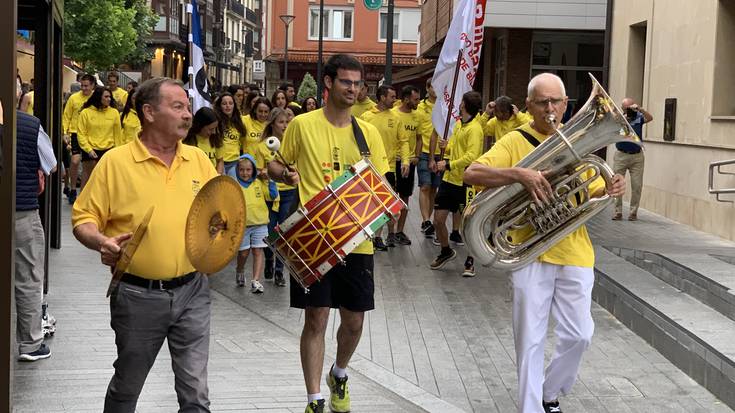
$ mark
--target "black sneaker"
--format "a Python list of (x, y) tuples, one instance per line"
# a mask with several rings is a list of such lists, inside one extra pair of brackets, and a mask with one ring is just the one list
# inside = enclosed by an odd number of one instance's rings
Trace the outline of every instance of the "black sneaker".
[(445, 248), (447, 249), (442, 249), (442, 251), (438, 257), (429, 265), (432, 270), (436, 270), (441, 268), (448, 262), (456, 258), (457, 252), (450, 248)]
[(19, 359), (21, 361), (27, 361), (31, 362), (43, 359), (49, 358), (51, 355), (49, 347), (42, 343), (40, 347), (35, 351), (30, 353), (26, 353), (20, 354)]
[(461, 246), (465, 245), (459, 231), (455, 230), (454, 232), (453, 230), (449, 237), (449, 240), (453, 242), (457, 245)]
[(427, 219), (427, 221), (423, 221), (421, 224), (420, 229), (422, 233), (425, 232), (428, 227), (432, 225), (430, 220), (429, 222)]
[(411, 245), (411, 241), (407, 236), (406, 234), (402, 232), (398, 232), (396, 235), (396, 242), (401, 245)]
[(274, 261), (272, 260), (265, 260), (264, 278), (267, 280), (273, 279), (274, 275), (273, 271), (274, 269)]
[(473, 257), (469, 256), (468, 256), (465, 262), (464, 266), (464, 270), (462, 274), (463, 277), (475, 277), (474, 261)]
[(73, 205), (77, 197), (77, 191), (73, 189), (71, 189), (70, 191), (69, 189), (68, 200), (69, 205)]
[(429, 224), (424, 231), (423, 231), (426, 238), (433, 238), (435, 234), (435, 229), (432, 223), (430, 221)]
[(386, 239), (385, 244), (388, 247), (392, 248), (396, 246), (396, 234), (394, 233), (389, 233)]
[(64, 186), (63, 190), (63, 194), (68, 197), (70, 189), (66, 186)]
[(285, 287), (286, 283), (285, 278), (282, 271), (276, 270), (274, 276), (274, 284), (277, 286), (281, 287)]
[(553, 401), (551, 402), (542, 402), (542, 405), (545, 413), (562, 413), (562, 410), (560, 409), (559, 402), (557, 401)]
[(373, 245), (375, 249), (375, 250), (382, 251), (387, 251), (387, 247), (383, 242), (382, 238), (380, 237), (375, 237), (373, 240)]

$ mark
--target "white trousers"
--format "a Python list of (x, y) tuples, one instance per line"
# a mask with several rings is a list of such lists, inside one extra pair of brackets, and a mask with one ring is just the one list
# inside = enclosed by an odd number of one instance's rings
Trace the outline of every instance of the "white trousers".
[[(543, 413), (542, 400), (553, 401), (560, 395), (567, 394), (574, 384), (584, 351), (589, 347), (594, 328), (594, 323), (591, 314), (591, 293), (594, 281), (594, 272), (592, 268), (569, 266), (563, 266), (540, 262), (535, 262), (512, 273), (513, 293), (513, 325), (519, 389), (519, 413)], [(550, 313), (557, 323), (554, 331), (557, 339), (556, 346), (550, 363), (544, 373), (544, 351)]]

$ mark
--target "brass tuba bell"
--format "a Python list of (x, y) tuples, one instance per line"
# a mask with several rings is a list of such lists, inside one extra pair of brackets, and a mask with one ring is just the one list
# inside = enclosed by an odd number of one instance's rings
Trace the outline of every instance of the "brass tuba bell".
[(592, 92), (584, 106), (565, 124), (514, 166), (549, 172), (548, 179), (553, 191), (549, 205), (537, 205), (522, 184), (518, 183), (480, 192), (464, 211), (461, 232), (470, 252), (477, 262), (499, 269), (512, 270), (522, 267), (534, 261), (542, 254), (602, 210), (614, 200), (608, 194), (591, 199), (589, 185), (600, 176), (609, 184), (614, 174), (609, 165), (592, 153), (612, 143), (624, 141), (640, 144), (640, 139), (633, 131), (622, 112), (614, 103), (596, 79), (591, 74)]

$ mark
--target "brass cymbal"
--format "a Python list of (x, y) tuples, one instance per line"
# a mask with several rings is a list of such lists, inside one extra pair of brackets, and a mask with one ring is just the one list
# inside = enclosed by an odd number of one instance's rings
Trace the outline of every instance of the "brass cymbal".
[(146, 231), (154, 210), (155, 206), (151, 206), (131, 237), (122, 249), (120, 256), (113, 270), (113, 276), (108, 287), (106, 295), (108, 298), (119, 283), (120, 279), (127, 269), (137, 248), (139, 245)]
[(218, 176), (205, 184), (198, 193), (191, 206), (188, 215), (185, 235), (186, 251), (188, 257), (193, 266), (200, 272), (207, 274), (216, 273), (226, 266), (234, 257), (237, 253), (243, 236), (246, 223), (246, 207), (241, 187), (234, 179), (228, 176)]

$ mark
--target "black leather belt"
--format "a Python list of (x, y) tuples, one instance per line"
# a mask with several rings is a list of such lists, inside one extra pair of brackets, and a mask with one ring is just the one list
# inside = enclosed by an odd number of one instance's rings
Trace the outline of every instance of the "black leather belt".
[(197, 273), (196, 271), (168, 280), (153, 280), (144, 278), (128, 273), (124, 273), (121, 279), (121, 281), (137, 286), (145, 288), (163, 290), (171, 290), (182, 286), (188, 283), (194, 279)]
[(628, 154), (636, 154), (640, 153), (640, 150), (636, 152), (623, 150), (619, 149), (618, 150), (618, 151)]

